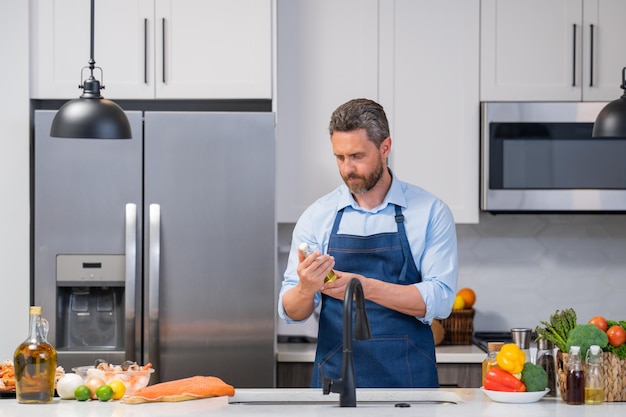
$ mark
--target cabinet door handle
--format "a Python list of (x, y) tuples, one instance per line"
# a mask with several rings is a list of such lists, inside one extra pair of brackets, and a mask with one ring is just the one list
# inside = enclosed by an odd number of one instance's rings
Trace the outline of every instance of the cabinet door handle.
[(165, 44), (166, 40), (166, 19), (162, 17), (162, 82), (166, 84), (166, 48)]
[(593, 88), (594, 72), (594, 24), (590, 24), (590, 82), (589, 86)]
[(148, 19), (144, 17), (144, 83), (148, 85), (148, 30)]
[(572, 86), (575, 87), (576, 85), (576, 57), (577, 47), (576, 43), (577, 25), (573, 23), (573, 61), (572, 70), (573, 68)]

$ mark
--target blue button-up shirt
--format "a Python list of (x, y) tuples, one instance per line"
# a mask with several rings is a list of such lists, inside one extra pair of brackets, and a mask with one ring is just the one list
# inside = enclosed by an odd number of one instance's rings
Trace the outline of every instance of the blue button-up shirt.
[[(294, 228), (288, 262), (278, 300), (278, 315), (289, 323), (296, 322), (286, 315), (282, 302), (283, 294), (298, 283), (297, 267), (299, 262), (297, 248), (302, 242), (306, 242), (312, 249), (327, 253), (332, 226), (338, 211), (345, 208), (338, 233), (364, 236), (397, 231), (394, 205), (402, 206), (407, 236), (416, 265), (422, 276), (422, 281), (414, 284), (420, 292), (426, 305), (426, 316), (417, 318), (425, 323), (430, 324), (434, 318), (446, 318), (450, 314), (456, 293), (458, 268), (457, 247), (455, 223), (451, 212), (445, 203), (432, 194), (421, 188), (401, 181), (394, 176), (392, 184), (382, 204), (370, 210), (365, 209), (359, 206), (346, 185), (342, 185), (330, 193), (320, 198), (305, 210)], [(314, 299), (315, 308), (321, 303), (321, 293), (317, 292)]]

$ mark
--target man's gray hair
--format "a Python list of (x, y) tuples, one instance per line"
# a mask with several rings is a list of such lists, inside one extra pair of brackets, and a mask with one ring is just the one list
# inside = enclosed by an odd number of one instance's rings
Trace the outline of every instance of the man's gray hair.
[(329, 132), (331, 136), (335, 132), (348, 132), (360, 129), (365, 129), (369, 140), (371, 141), (379, 148), (383, 140), (390, 136), (388, 121), (385, 113), (383, 107), (379, 104), (371, 100), (363, 98), (357, 98), (349, 101), (343, 104), (336, 109), (331, 116), (329, 127)]

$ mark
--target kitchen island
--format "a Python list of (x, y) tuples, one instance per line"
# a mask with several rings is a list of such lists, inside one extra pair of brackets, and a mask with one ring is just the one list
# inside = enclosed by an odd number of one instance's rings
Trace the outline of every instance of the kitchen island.
[[(14, 399), (0, 399), (0, 405), (3, 417), (39, 417), (43, 416), (76, 417), (198, 417), (261, 417), (282, 415), (287, 416), (322, 416), (326, 417), (355, 416), (363, 417), (400, 416), (477, 417), (618, 417), (626, 416), (626, 403), (612, 402), (599, 405), (569, 405), (560, 399), (546, 398), (534, 403), (522, 404), (496, 403), (490, 400), (478, 389), (439, 389), (444, 391), (455, 393), (463, 401), (457, 404), (443, 403), (418, 403), (406, 408), (394, 407), (394, 403), (382, 404), (360, 404), (355, 408), (338, 408), (338, 395), (332, 394), (337, 401), (325, 404), (230, 404), (227, 397), (213, 398), (172, 403), (157, 403), (130, 405), (117, 401), (111, 402), (63, 400), (55, 399), (54, 403), (43, 405), (32, 405), (20, 404)], [(236, 394), (267, 392), (270, 396), (277, 392), (285, 392), (269, 389), (261, 390), (239, 389)], [(359, 390), (357, 390), (357, 401), (359, 401)]]

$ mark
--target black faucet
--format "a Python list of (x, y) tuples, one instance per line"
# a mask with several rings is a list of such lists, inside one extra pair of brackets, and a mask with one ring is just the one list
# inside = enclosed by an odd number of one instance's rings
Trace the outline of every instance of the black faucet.
[(331, 392), (340, 393), (340, 407), (356, 407), (356, 387), (352, 346), (352, 324), (353, 296), (356, 297), (355, 334), (355, 338), (359, 340), (366, 340), (371, 338), (371, 333), (369, 321), (367, 317), (365, 306), (365, 300), (361, 283), (357, 278), (352, 278), (347, 287), (345, 292), (343, 310), (343, 348), (342, 357), (341, 378), (333, 380), (323, 377), (323, 394), (327, 395)]

